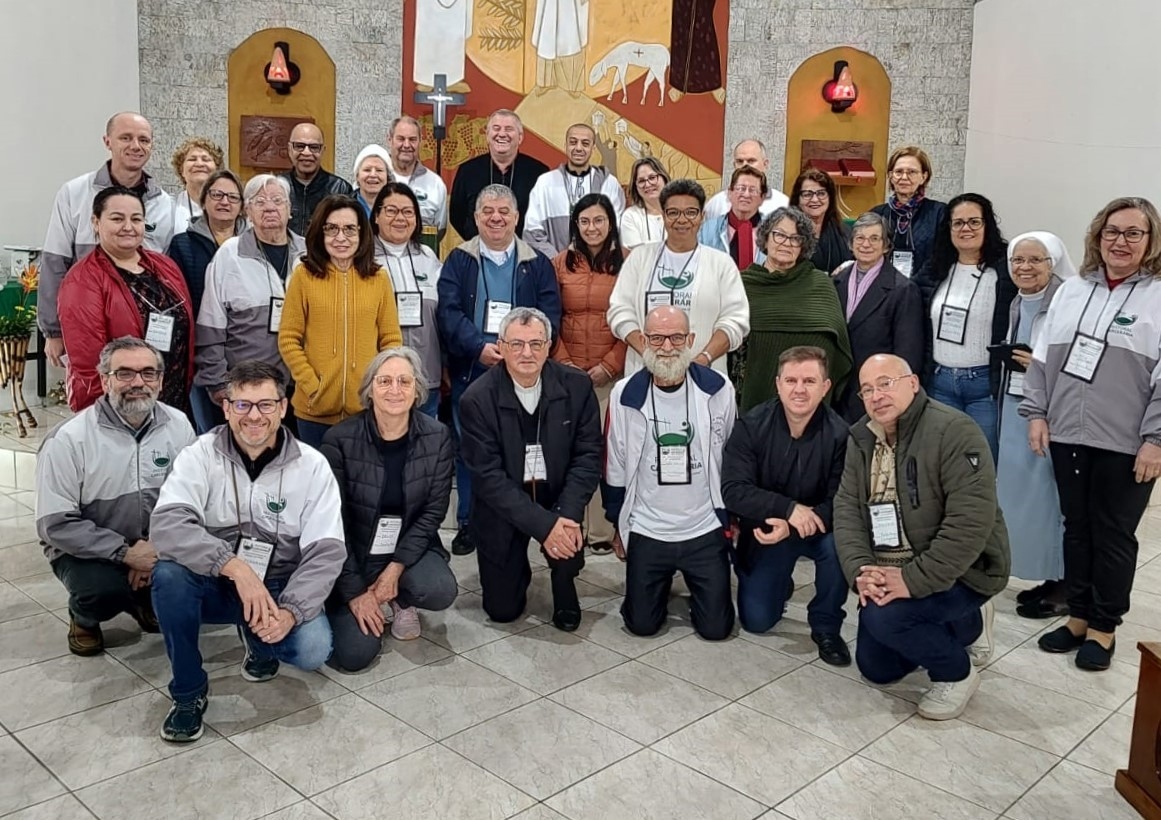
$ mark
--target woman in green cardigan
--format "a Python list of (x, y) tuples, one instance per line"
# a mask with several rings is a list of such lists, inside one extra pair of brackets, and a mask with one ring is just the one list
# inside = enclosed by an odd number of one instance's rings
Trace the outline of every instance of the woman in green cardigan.
[(750, 306), (750, 330), (741, 359), (741, 371), (737, 376), (741, 410), (746, 411), (774, 396), (778, 358), (783, 351), (793, 346), (808, 345), (822, 348), (827, 354), (832, 387), (827, 397), (842, 396), (852, 368), (852, 354), (844, 315), (833, 282), (827, 274), (815, 268), (811, 260), (816, 242), (811, 221), (803, 212), (791, 207), (779, 207), (769, 214), (758, 228), (758, 244), (767, 254), (764, 263), (750, 265), (741, 275)]

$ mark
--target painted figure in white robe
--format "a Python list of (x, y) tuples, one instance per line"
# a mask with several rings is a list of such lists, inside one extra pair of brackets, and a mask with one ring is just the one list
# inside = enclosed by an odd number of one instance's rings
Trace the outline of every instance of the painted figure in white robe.
[(471, 88), (464, 82), (467, 40), (472, 33), (473, 5), (475, 0), (416, 0), (416, 22), (413, 59), (413, 80), (420, 91), (430, 92), (435, 74), (445, 74), (448, 90), (457, 93), (467, 93)]
[(549, 87), (556, 86), (576, 96), (583, 92), (585, 79), (584, 50), (588, 43), (589, 25), (589, 0), (537, 0), (531, 42), (537, 53), (536, 87), (532, 93), (541, 93)]

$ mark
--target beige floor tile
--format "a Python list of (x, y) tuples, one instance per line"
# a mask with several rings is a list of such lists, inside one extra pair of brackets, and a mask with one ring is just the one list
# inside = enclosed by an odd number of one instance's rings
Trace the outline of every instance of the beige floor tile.
[(652, 748), (768, 806), (775, 805), (849, 756), (850, 752), (782, 722), (737, 704), (732, 704), (655, 744)]
[(1131, 597), (1130, 610), (1123, 616), (1123, 620), (1156, 629), (1161, 628), (1161, 594), (1147, 591), (1140, 586), (1135, 584)]
[(1117, 641), (1117, 648), (1114, 654), (1114, 663), (1127, 665), (1139, 668), (1141, 660), (1141, 653), (1138, 647), (1138, 642), (1155, 643), (1161, 643), (1161, 624), (1153, 626), (1146, 626), (1126, 620), (1116, 629)]
[(477, 593), (461, 593), (449, 609), (424, 614), (424, 637), (454, 652), (463, 653), (480, 646), (532, 628), (543, 622), (527, 613), (512, 623), (496, 623), (488, 619), (482, 608), (482, 599)]
[(729, 701), (708, 691), (636, 661), (631, 661), (573, 685), (551, 696), (553, 700), (641, 743), (647, 745), (726, 705)]
[[(818, 669), (847, 678), (872, 688), (878, 691), (888, 693), (916, 705), (931, 687), (931, 682), (926, 672), (922, 669), (918, 669), (910, 673), (902, 679), (892, 684), (873, 684), (863, 678), (855, 662), (845, 667), (837, 667), (826, 664), (817, 658), (811, 665)], [(850, 645), (852, 657), (854, 657), (856, 645)]]
[(992, 670), (1110, 710), (1120, 707), (1136, 690), (1137, 668), (1114, 661), (1109, 670), (1095, 673), (1079, 669), (1074, 665), (1075, 654), (1053, 654), (1042, 651), (1032, 642), (1014, 650), (991, 666)]
[(43, 548), (34, 540), (37, 536), (34, 529), (30, 531), (25, 525), (17, 531), (11, 526), (15, 521), (20, 521), (24, 519), (12, 519), (0, 522), (0, 578), (11, 581), (33, 575), (40, 575), (51, 568), (44, 555)]
[(554, 811), (543, 804), (537, 804), (525, 811), (513, 816), (512, 820), (568, 820), (565, 816)]
[[(128, 641), (119, 646), (109, 647), (108, 652), (155, 687), (165, 689), (171, 680), (172, 671), (161, 635), (141, 635), (137, 641)], [(199, 641), (199, 647), (203, 657), (203, 667), (209, 675), (223, 668), (240, 665), (244, 657), (244, 649), (235, 627), (226, 625), (208, 625), (203, 627)]]
[(0, 521), (4, 521), (27, 516), (35, 512), (35, 501), (33, 492), (33, 505), (30, 506), (18, 500), (18, 495), (26, 499), (29, 497), (27, 492), (10, 494), (0, 495)]
[(1132, 732), (1132, 716), (1116, 713), (1111, 716), (1073, 751), (1068, 756), (1067, 760), (1087, 766), (1113, 777), (1118, 770), (1126, 768), (1128, 764)]
[(1131, 717), (1135, 714), (1136, 697), (1135, 695), (1118, 709), (1118, 714), (1125, 714)]
[(626, 657), (548, 625), (543, 625), (532, 630), (506, 638), (465, 653), (465, 657), (541, 695), (546, 695), (626, 661)]
[[(786, 613), (771, 631), (758, 634), (740, 631), (738, 636), (745, 640), (806, 662), (812, 661), (818, 657), (818, 647), (810, 638), (810, 629), (807, 619), (807, 609), (803, 605), (792, 603), (787, 605)], [(841, 633), (845, 640), (852, 644), (857, 634), (856, 620), (853, 612), (849, 611), (841, 629)]]
[(573, 820), (686, 820), (708, 818), (715, 820), (748, 820), (757, 816), (763, 808), (760, 804), (702, 774), (653, 751), (646, 749), (576, 784), (546, 801), (549, 806)]
[(0, 700), (0, 722), (13, 732), (134, 695), (149, 689), (149, 684), (109, 657), (103, 656), (88, 658), (67, 655), (62, 657), (23, 667), (0, 675), (0, 690), (4, 695)]
[(317, 671), (349, 690), (356, 691), (378, 682), (422, 667), (428, 664), (449, 658), (452, 654), (449, 650), (422, 637), (414, 640), (406, 641), (398, 641), (385, 634), (382, 651), (369, 667), (354, 673), (338, 671), (326, 665)]
[(50, 613), (42, 613), (0, 624), (0, 673), (68, 654), (67, 637), (67, 625)]
[(579, 577), (589, 583), (614, 592), (620, 596), (624, 596), (625, 584), (625, 564), (613, 555), (603, 556), (593, 556), (590, 552), (586, 557), (586, 564)]
[(693, 630), (688, 617), (688, 598), (671, 597), (667, 622), (656, 635), (645, 637), (634, 635), (625, 628), (620, 612), (622, 598), (615, 598), (595, 606), (582, 612), (582, 622), (575, 634), (628, 657), (637, 657), (692, 634)]
[(380, 682), (360, 691), (361, 696), (435, 739), (442, 739), (536, 699), (536, 694), (483, 667), (461, 657), (456, 656)]
[(261, 817), (300, 800), (300, 796), (241, 751), (228, 743), (213, 743), (99, 783), (77, 792), (77, 796), (99, 817), (121, 820), (151, 820), (180, 817), (193, 818), (228, 817), (232, 820), (248, 820)]
[(93, 820), (93, 815), (72, 795), (66, 794), (5, 816), (5, 820)]
[(64, 586), (51, 571), (23, 577), (11, 583), (12, 585), (37, 602), (46, 609), (53, 610), (68, 606), (68, 593)]
[(0, 814), (6, 814), (49, 799), (64, 793), (65, 789), (52, 774), (10, 736), (0, 737), (0, 792)]
[(265, 816), (262, 820), (329, 820), (330, 816), (309, 801), (303, 801)]
[(225, 736), (231, 736), (346, 694), (348, 690), (317, 673), (300, 670), (282, 663), (278, 676), (266, 682), (254, 683), (244, 680), (240, 674), (240, 666), (224, 667), (209, 673), (209, 703), (204, 721)]
[(445, 745), (537, 799), (542, 800), (639, 749), (638, 744), (578, 714), (547, 700), (539, 700), (471, 728), (444, 741)]
[(417, 750), (431, 742), (428, 738), (355, 694), (350, 693), (234, 736), (231, 741), (302, 794), (311, 795)]
[(0, 582), (0, 623), (27, 617), (45, 612), (45, 608), (14, 585), (6, 582)]
[(402, 818), (429, 818), (443, 820), (503, 820), (533, 805), (534, 799), (457, 754), (436, 743), (412, 754), (360, 776), (314, 798), (314, 802), (339, 820), (380, 820), (384, 815), (384, 795), (390, 795), (390, 816)]
[(735, 638), (720, 642), (706, 641), (695, 634), (659, 648), (639, 658), (641, 662), (688, 681), (732, 700), (751, 692), (800, 666), (800, 661), (756, 644)]
[[(168, 698), (153, 690), (58, 719), (17, 733), (18, 738), (72, 790), (78, 789), (192, 749), (192, 745), (167, 743), (159, 738), (159, 730), (171, 705)], [(208, 746), (219, 736), (208, 728), (196, 747)]]
[(852, 751), (859, 750), (915, 713), (914, 705), (888, 694), (848, 679), (808, 665), (780, 678), (743, 699), (741, 703)]
[[(36, 487), (36, 457), (35, 452), (23, 452), (15, 451), (15, 472), (17, 490), (35, 491)], [(20, 443), (27, 443), (29, 439), (25, 439)], [(37, 437), (43, 438), (43, 433)]]
[[(550, 572), (533, 574), (528, 593), (528, 602), (526, 612), (546, 622), (551, 622), (554, 610)], [(590, 608), (619, 597), (618, 593), (579, 579), (575, 583), (578, 597), (582, 610)]]
[(1049, 818), (1076, 818), (1086, 820), (1138, 820), (1138, 814), (1115, 790), (1113, 777), (1065, 759), (1005, 813), (1011, 820), (1045, 820)]

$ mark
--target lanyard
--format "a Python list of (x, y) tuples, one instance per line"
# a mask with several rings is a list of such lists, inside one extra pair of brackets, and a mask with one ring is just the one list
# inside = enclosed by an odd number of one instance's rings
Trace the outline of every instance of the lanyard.
[[(661, 447), (655, 398), (654, 384), (650, 381), (650, 399), (653, 418), (652, 420), (653, 430), (653, 435), (658, 454), (657, 464), (658, 478), (658, 482), (661, 483), (661, 458), (660, 460)], [(689, 428), (690, 405), (688, 379), (683, 382), (683, 386), (685, 403), (685, 421), (683, 429), (688, 430)], [(689, 447), (689, 442), (687, 441), (684, 446)]]
[[(503, 184), (514, 192), (514, 185), (516, 160), (514, 159), (512, 164), (508, 172), (500, 171), (500, 184)], [(490, 159), (489, 178), (491, 184), (495, 184), (495, 175), (494, 173), (497, 168), (495, 162)]]
[(271, 299), (275, 299), (275, 284), (271, 277), (272, 272), (279, 277), (284, 284), (287, 277), (287, 268), (289, 267), (290, 253), (289, 243), (288, 243), (286, 256), (281, 273), (273, 266), (266, 254), (261, 242), (255, 237), (257, 245), (264, 262), (264, 271), (267, 277), (268, 287)]
[[(240, 537), (242, 534), (242, 523), (240, 513), (240, 498), (236, 478), (236, 465), (231, 461), (231, 475), (236, 506), (236, 519)], [(284, 470), (280, 469), (279, 473), (278, 496), (278, 500), (282, 501), (282, 494)], [(277, 544), (281, 518), (276, 515), (275, 520), (274, 543)], [(251, 481), (250, 492), (252, 497), (254, 483)], [(252, 512), (249, 519), (253, 525)], [(250, 508), (248, 505), (248, 513), (251, 513)]]
[[(564, 185), (565, 189), (570, 205), (570, 210), (584, 195), (584, 180), (589, 179), (589, 192), (592, 192), (593, 178), (591, 166), (583, 175), (577, 175), (569, 173), (565, 168), (561, 168), (560, 171), (565, 180)], [(575, 179), (575, 185), (570, 188), (570, 181)]]
[(165, 315), (174, 310), (182, 306), (186, 301), (181, 300), (175, 304), (163, 310), (152, 303), (144, 293), (137, 292), (135, 295), (139, 298), (155, 313), (161, 315)]
[[(515, 305), (515, 292), (517, 265), (516, 256), (516, 249), (514, 246), (511, 256), (511, 292), (509, 305)], [(486, 302), (491, 301), (487, 273), (483, 270), (485, 257), (481, 251), (480, 264)]]
[[(1117, 315), (1122, 313), (1139, 281), (1132, 284), (1124, 300), (1106, 327), (1102, 340), (1106, 342), (1112, 325), (1115, 321)], [(1098, 287), (1098, 283), (1094, 283), (1078, 321), (1077, 334), (1081, 334), (1081, 326)], [(1100, 319), (1107, 308), (1113, 294), (1110, 288), (1105, 302), (1094, 321), (1092, 337), (1095, 338)]]
[(978, 271), (972, 275), (975, 280), (971, 295), (966, 305), (960, 307), (951, 304), (952, 289), (955, 282), (956, 268), (953, 267), (952, 273), (948, 280), (948, 285), (944, 303), (946, 306), (963, 310), (970, 311), (971, 306), (977, 294), (982, 281), (983, 271)]
[[(667, 287), (672, 294), (676, 289), (676, 283), (680, 282), (695, 256), (697, 251), (697, 247), (688, 253), (689, 255), (674, 281), (674, 285)], [(657, 272), (661, 261), (666, 251), (666, 247), (663, 245), (656, 258), (649, 278), (647, 290), (651, 290), (654, 282), (657, 281)]]
[[(393, 255), (387, 249), (383, 244), (381, 240), (376, 240), (380, 250), (384, 253), (385, 266), (396, 290), (409, 291), (420, 291), (419, 286), (411, 250), (410, 241), (406, 245), (407, 258), (411, 271), (412, 281), (414, 284), (414, 288), (408, 288), (406, 276), (402, 266), (399, 274), (401, 283), (400, 285), (395, 285), (395, 276), (390, 264)], [(486, 277), (485, 275), (485, 290), (487, 293)]]

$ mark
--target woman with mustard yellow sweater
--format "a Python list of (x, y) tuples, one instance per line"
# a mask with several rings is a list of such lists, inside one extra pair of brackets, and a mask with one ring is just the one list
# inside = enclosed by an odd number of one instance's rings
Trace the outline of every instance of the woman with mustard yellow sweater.
[(364, 411), (357, 392), (363, 371), (380, 350), (402, 344), (395, 294), (389, 276), (375, 263), (373, 233), (366, 214), (354, 198), (334, 194), (323, 199), (315, 210), (306, 235), (306, 254), (290, 278), (282, 306), (276, 298), (271, 310), (271, 329), (278, 331), (280, 352), (297, 386), (292, 399), (300, 440), (316, 448), (329, 426)]

